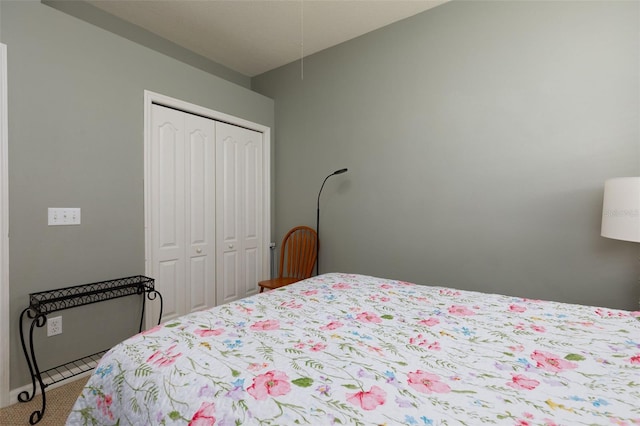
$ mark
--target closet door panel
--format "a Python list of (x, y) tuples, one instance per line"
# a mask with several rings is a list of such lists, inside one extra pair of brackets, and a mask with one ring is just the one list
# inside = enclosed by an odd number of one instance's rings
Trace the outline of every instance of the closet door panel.
[(182, 308), (180, 305), (184, 299), (183, 292), (179, 286), (184, 280), (182, 278), (184, 274), (183, 268), (181, 262), (173, 260), (160, 261), (157, 266), (157, 272), (155, 276), (156, 282), (156, 288), (163, 297), (163, 312), (162, 321), (174, 319), (182, 315)]
[(245, 207), (244, 214), (244, 238), (257, 240), (260, 223), (257, 213), (259, 201), (256, 199), (256, 195), (259, 191), (260, 184), (257, 179), (258, 172), (257, 168), (261, 165), (257, 164), (259, 155), (257, 144), (250, 139), (245, 145), (243, 150), (244, 158), (244, 203)]
[(199, 256), (190, 258), (188, 276), (189, 284), (189, 311), (191, 312), (208, 308), (207, 307), (207, 298), (208, 292), (213, 292), (215, 289), (209, 289), (207, 275), (208, 269), (207, 261), (205, 256)]
[(259, 261), (257, 248), (247, 248), (244, 253), (244, 261), (245, 265), (244, 272), (245, 279), (243, 289), (243, 294), (247, 296), (258, 292), (257, 282), (260, 281), (258, 273), (259, 273), (258, 268)]
[[(223, 234), (218, 237), (219, 259), (226, 259), (218, 269), (219, 278), (218, 283), (223, 281), (224, 294), (219, 294), (218, 303), (223, 303), (257, 293), (258, 289), (257, 284), (261, 277), (263, 252), (262, 229), (263, 212), (262, 207), (262, 133), (223, 123), (216, 123), (217, 154), (216, 173), (218, 202), (217, 213), (218, 228)], [(228, 261), (233, 256), (234, 262)]]
[(219, 302), (221, 304), (240, 298), (238, 283), (239, 270), (240, 264), (237, 251), (226, 251), (223, 256), (223, 261), (221, 266), (223, 279), (218, 283), (222, 285), (219, 288), (220, 293)]
[[(231, 135), (218, 140), (218, 147), (222, 153), (219, 160), (216, 165), (219, 178), (218, 181), (218, 194), (221, 198), (221, 203), (222, 242), (229, 244), (237, 244), (238, 238), (238, 223), (240, 218), (238, 216), (241, 210), (238, 194), (239, 187), (238, 170), (238, 142)], [(218, 128), (223, 127), (219, 123)]]
[(217, 123), (216, 130), (217, 151), (216, 176), (218, 203), (216, 214), (218, 234), (217, 243), (218, 259), (223, 259), (218, 269), (218, 293), (217, 304), (223, 304), (241, 297), (239, 285), (242, 281), (241, 259), (238, 257), (241, 250), (239, 234), (242, 219), (240, 215), (242, 211), (241, 199), (239, 192), (241, 186), (240, 177), (240, 159), (239, 152), (240, 146), (232, 126), (222, 123)]
[(262, 172), (262, 134), (258, 132), (242, 129), (244, 137), (243, 154), (243, 186), (242, 190), (244, 202), (243, 219), (243, 239), (242, 244), (244, 249), (245, 269), (244, 294), (249, 295), (257, 293), (258, 289), (257, 283), (260, 279), (262, 263), (260, 261), (260, 249), (262, 245), (262, 221), (263, 215), (262, 204), (262, 184), (261, 180)]
[(152, 242), (154, 246), (154, 256), (152, 260), (157, 276), (157, 287), (161, 294), (166, 295), (166, 306), (163, 313), (163, 320), (174, 318), (182, 314), (185, 306), (185, 295), (183, 290), (185, 286), (185, 233), (184, 154), (184, 118), (180, 112), (154, 105), (152, 123), (153, 134), (152, 144), (151, 172), (155, 183), (152, 192), (153, 204), (152, 215)]
[(187, 270), (186, 278), (189, 298), (187, 305), (189, 312), (204, 309), (215, 305), (215, 182), (215, 122), (209, 119), (185, 113), (187, 142), (186, 147), (186, 176), (187, 180), (185, 193), (187, 210), (186, 227), (189, 246), (188, 251), (188, 261), (190, 266)]

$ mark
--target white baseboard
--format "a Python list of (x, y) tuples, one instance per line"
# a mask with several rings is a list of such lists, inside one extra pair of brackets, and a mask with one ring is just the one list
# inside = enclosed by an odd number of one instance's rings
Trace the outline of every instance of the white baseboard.
[[(47, 392), (51, 390), (64, 385), (85, 377), (89, 376), (94, 372), (91, 370), (66, 379), (59, 381), (61, 382), (54, 383), (46, 387)], [(32, 389), (32, 385), (28, 384), (19, 388), (11, 390), (9, 394), (9, 405), (19, 402), (18, 397), (19, 394), (25, 391), (31, 393)], [(41, 393), (39, 384), (36, 381), (36, 395), (39, 395)]]

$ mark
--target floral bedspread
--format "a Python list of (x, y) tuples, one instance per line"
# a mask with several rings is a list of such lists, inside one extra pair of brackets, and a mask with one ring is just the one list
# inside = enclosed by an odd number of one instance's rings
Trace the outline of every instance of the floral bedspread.
[(173, 320), (124, 341), (105, 355), (74, 406), (67, 425), (249, 425), (253, 424), (452, 425), (464, 424), (537, 425), (640, 425), (640, 313), (486, 294), (348, 274), (327, 274), (286, 287)]

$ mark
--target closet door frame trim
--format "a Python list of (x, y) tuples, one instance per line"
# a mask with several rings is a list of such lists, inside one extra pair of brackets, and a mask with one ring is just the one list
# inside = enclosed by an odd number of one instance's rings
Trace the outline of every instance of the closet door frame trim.
[[(218, 121), (260, 132), (263, 136), (263, 213), (263, 244), (268, 245), (270, 240), (271, 232), (270, 227), (271, 223), (270, 216), (271, 209), (270, 202), (271, 187), (270, 180), (271, 173), (270, 166), (270, 128), (266, 126), (237, 117), (154, 92), (145, 90), (144, 95), (144, 220), (145, 246), (145, 275), (153, 277), (151, 226), (151, 148), (152, 126), (151, 113), (152, 105), (156, 104), (212, 119)], [(269, 277), (269, 251), (265, 245), (263, 252), (262, 266), (264, 279)], [(146, 327), (149, 328), (155, 325), (153, 320), (148, 314), (146, 320)], [(147, 313), (153, 310), (148, 308)]]
[(8, 406), (10, 402), (10, 333), (9, 328), (10, 324), (9, 283), (9, 226), (8, 171), (8, 134), (7, 55), (7, 48), (5, 44), (0, 43), (0, 294), (0, 339), (3, 343), (0, 347), (0, 408)]

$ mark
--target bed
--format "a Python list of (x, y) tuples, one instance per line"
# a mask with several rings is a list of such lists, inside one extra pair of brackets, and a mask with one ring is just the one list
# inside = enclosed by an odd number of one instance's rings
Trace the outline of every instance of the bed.
[(252, 424), (455, 425), (461, 424), (546, 425), (640, 424), (640, 313), (434, 287), (359, 275), (334, 273), (318, 276), (296, 284), (172, 320), (120, 343), (103, 357), (74, 406), (67, 425), (248, 425)]

